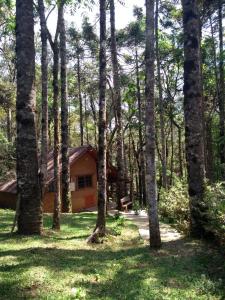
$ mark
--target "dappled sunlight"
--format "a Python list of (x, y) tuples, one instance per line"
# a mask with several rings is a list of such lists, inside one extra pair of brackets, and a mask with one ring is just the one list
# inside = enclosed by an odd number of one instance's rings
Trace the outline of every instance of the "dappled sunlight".
[[(89, 246), (86, 242), (86, 236), (91, 232), (96, 220), (96, 214), (91, 214), (82, 213), (75, 215), (62, 216), (62, 231), (56, 233), (49, 229), (51, 222), (51, 216), (45, 216), (45, 222), (46, 229), (41, 237), (19, 237), (15, 234), (11, 235), (5, 235), (4, 243), (0, 243), (0, 288), (3, 296), (7, 299), (15, 299), (19, 297), (43, 299), (48, 296), (58, 300), (62, 296), (68, 300), (78, 288), (86, 294), (86, 299), (171, 299), (209, 299), (222, 299), (220, 295), (225, 295), (223, 285), (225, 277), (224, 270), (224, 261), (219, 253), (207, 244), (186, 238), (164, 242), (162, 248), (158, 251), (149, 249), (148, 242), (141, 239), (135, 226), (130, 221), (126, 221), (120, 236), (107, 236), (103, 244)], [(114, 221), (112, 217), (108, 219), (109, 226), (113, 225)], [(13, 212), (7, 216), (12, 219)], [(9, 229), (5, 228), (4, 233)]]

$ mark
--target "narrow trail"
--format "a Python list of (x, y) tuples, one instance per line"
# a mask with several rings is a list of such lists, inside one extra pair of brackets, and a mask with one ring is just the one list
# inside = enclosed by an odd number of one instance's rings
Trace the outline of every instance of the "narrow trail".
[[(120, 215), (124, 216), (124, 218), (125, 218), (132, 221), (138, 228), (139, 233), (142, 238), (143, 239), (147, 241), (148, 239), (149, 241), (149, 225), (147, 213), (143, 210), (137, 215), (136, 215), (134, 211), (122, 212), (120, 212)], [(175, 241), (182, 238), (183, 236), (173, 228), (169, 225), (164, 223), (160, 223), (160, 230), (162, 242), (166, 242)], [(110, 215), (114, 215), (117, 211), (110, 211)]]

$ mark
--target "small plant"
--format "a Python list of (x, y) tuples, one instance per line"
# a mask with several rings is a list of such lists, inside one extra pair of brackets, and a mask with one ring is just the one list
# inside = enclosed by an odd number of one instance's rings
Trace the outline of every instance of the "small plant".
[(122, 230), (122, 226), (123, 228), (125, 223), (125, 218), (122, 216), (113, 217), (115, 218), (115, 219), (114, 223), (112, 227), (112, 229), (115, 235), (121, 235)]
[(139, 203), (136, 199), (133, 203), (133, 208), (135, 215), (139, 215), (141, 208)]

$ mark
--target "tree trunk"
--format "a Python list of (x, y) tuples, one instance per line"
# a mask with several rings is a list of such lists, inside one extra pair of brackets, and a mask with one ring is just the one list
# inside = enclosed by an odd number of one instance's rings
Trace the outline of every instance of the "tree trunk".
[(99, 65), (99, 130), (98, 153), (98, 213), (96, 227), (96, 231), (100, 237), (105, 235), (106, 218), (106, 201), (107, 195), (106, 184), (107, 180), (106, 175), (106, 155), (107, 151), (106, 138), (106, 80), (106, 0), (100, 0), (100, 42)]
[(216, 90), (216, 100), (219, 101), (219, 80), (218, 76), (217, 61), (217, 57), (216, 48), (214, 32), (213, 27), (212, 18), (211, 13), (209, 17), (210, 23), (210, 27), (211, 35), (213, 46), (213, 58), (214, 72), (215, 76)]
[(206, 122), (206, 151), (206, 178), (211, 182), (213, 182), (213, 163), (214, 159), (213, 148), (212, 131), (212, 121), (210, 117)]
[(137, 92), (138, 110), (138, 120), (139, 124), (138, 128), (140, 149), (140, 171), (139, 178), (140, 196), (139, 194), (140, 199), (139, 200), (142, 205), (146, 205), (146, 195), (145, 176), (145, 162), (143, 144), (143, 136), (142, 132), (143, 128), (143, 123), (142, 125), (143, 117), (142, 118), (143, 111), (141, 95), (140, 86), (139, 70), (138, 55), (137, 49), (136, 47), (135, 55), (136, 75), (136, 88)]
[(7, 136), (8, 142), (12, 142), (12, 111), (10, 107), (8, 107), (7, 110), (6, 114), (7, 112)]
[(196, 237), (200, 237), (205, 234), (205, 230), (204, 226), (207, 222), (206, 211), (206, 207), (204, 203), (204, 157), (203, 134), (203, 120), (201, 119), (202, 113), (202, 95), (201, 78), (200, 55), (200, 48), (199, 13), (197, 0), (190, 1), (188, 0), (182, 0), (183, 10), (184, 42), (184, 104), (185, 124), (186, 154), (190, 203), (191, 222), (190, 226), (191, 234)]
[(171, 108), (171, 114), (170, 118), (171, 118), (170, 122), (171, 134), (171, 156), (170, 173), (170, 186), (174, 185), (173, 184), (173, 180), (174, 166), (174, 136), (173, 119), (173, 113)]
[(62, 198), (62, 212), (69, 213), (71, 209), (70, 196), (69, 184), (70, 180), (69, 167), (69, 147), (68, 124), (68, 108), (67, 85), (67, 60), (66, 53), (67, 55), (66, 44), (66, 33), (64, 15), (64, 3), (62, 0), (61, 4), (59, 18), (60, 43), (61, 70), (61, 140), (62, 148), (61, 146), (62, 162), (62, 184), (61, 188)]
[(45, 15), (45, 9), (43, 0), (38, 0), (38, 6), (40, 18), (41, 32), (42, 51), (41, 60), (42, 85), (42, 105), (41, 134), (41, 169), (41, 184), (42, 198), (42, 202), (45, 193), (47, 178), (47, 174), (48, 152), (48, 51), (47, 40), (48, 42), (47, 29)]
[(117, 167), (118, 171), (117, 190), (117, 205), (118, 209), (121, 209), (121, 204), (120, 199), (125, 196), (125, 173), (124, 168), (123, 151), (124, 153), (122, 138), (123, 140), (122, 131), (122, 117), (121, 100), (120, 81), (118, 61), (117, 53), (117, 49), (115, 29), (115, 7), (114, 0), (110, 0), (110, 13), (111, 35), (111, 56), (113, 73), (114, 93), (114, 98), (116, 110), (117, 130), (116, 142), (117, 146)]
[(60, 198), (60, 186), (59, 163), (59, 155), (60, 151), (59, 136), (59, 83), (58, 79), (59, 69), (59, 51), (58, 38), (56, 38), (54, 42), (53, 61), (54, 59), (53, 66), (53, 104), (54, 126), (54, 179), (54, 201), (53, 224), (53, 229), (58, 230), (60, 230), (60, 209), (61, 203)]
[(146, 189), (147, 193), (146, 193), (149, 212), (150, 246), (150, 247), (155, 248), (161, 247), (161, 242), (159, 226), (157, 200), (156, 172), (155, 151), (155, 110), (154, 87), (155, 82), (154, 77), (154, 63), (155, 59), (154, 46), (155, 42), (154, 27), (154, 0), (146, 0), (146, 52), (145, 54), (146, 70), (146, 125)]
[(94, 137), (95, 141), (95, 145), (97, 148), (97, 117), (95, 108), (93, 96), (91, 94), (90, 96), (90, 103), (93, 116), (93, 120), (95, 125), (94, 128), (94, 135), (95, 135)]
[(224, 94), (225, 90), (224, 85), (224, 59), (223, 54), (224, 56), (223, 45), (223, 18), (222, 13), (223, 9), (223, 5), (221, 0), (218, 0), (218, 11), (219, 31), (219, 51), (220, 49), (219, 56), (219, 108), (220, 128), (220, 159), (222, 166), (222, 177), (224, 180), (225, 176), (225, 119), (224, 100)]
[(77, 72), (78, 88), (79, 103), (80, 115), (80, 130), (81, 146), (85, 145), (84, 144), (84, 136), (83, 119), (83, 104), (81, 90), (81, 83), (80, 66), (80, 57), (78, 53), (77, 62)]
[(179, 163), (179, 174), (180, 178), (183, 178), (183, 160), (182, 156), (183, 158), (182, 151), (183, 153), (182, 148), (182, 131), (181, 126), (180, 126), (176, 123), (174, 119), (173, 118), (173, 123), (176, 127), (178, 131), (178, 149), (179, 153), (178, 151)]
[(160, 130), (161, 150), (161, 154), (162, 160), (161, 158), (162, 166), (162, 185), (166, 190), (167, 186), (167, 166), (166, 153), (165, 136), (165, 132), (164, 111), (163, 98), (162, 87), (161, 76), (160, 67), (160, 63), (159, 42), (159, 0), (156, 0), (156, 48), (157, 68), (157, 78), (158, 82), (159, 100), (159, 108), (160, 126)]
[(85, 114), (85, 124), (86, 140), (86, 144), (89, 145), (89, 135), (88, 122), (88, 118), (87, 103), (87, 95), (86, 93), (84, 98), (85, 104), (84, 102), (85, 106), (84, 104)]
[(59, 10), (63, 7), (59, 6), (58, 13), (58, 18), (57, 27), (54, 40), (53, 42), (51, 35), (48, 30), (48, 37), (53, 53), (53, 109), (54, 131), (54, 148), (53, 152), (54, 166), (54, 204), (53, 219), (53, 223), (52, 228), (55, 230), (60, 230), (60, 223), (61, 203), (60, 198), (61, 200), (60, 187), (60, 181), (59, 158), (60, 149), (59, 134), (59, 45), (58, 41), (59, 33), (59, 23), (61, 11)]
[(21, 234), (40, 234), (42, 230), (41, 192), (38, 171), (38, 156), (35, 113), (36, 106), (35, 85), (35, 57), (34, 34), (34, 26), (33, 1), (27, 0), (16, 0), (16, 46), (17, 68), (17, 97), (16, 108), (17, 116), (16, 115), (17, 124), (17, 200), (19, 204), (18, 231)]

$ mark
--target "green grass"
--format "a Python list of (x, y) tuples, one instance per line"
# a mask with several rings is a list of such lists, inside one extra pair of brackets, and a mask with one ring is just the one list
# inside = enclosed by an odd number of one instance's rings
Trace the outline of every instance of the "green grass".
[[(140, 300), (151, 299), (156, 300), (177, 299), (181, 300), (190, 299), (225, 299), (225, 259), (219, 252), (211, 246), (195, 240), (186, 239), (165, 243), (160, 251), (149, 250), (149, 246), (139, 238), (136, 227), (129, 222), (125, 222), (121, 235), (108, 237), (103, 244), (95, 245), (87, 245), (85, 240), (91, 232), (94, 226), (96, 217), (95, 213), (85, 213), (70, 215), (63, 215), (62, 220), (62, 228), (60, 233), (56, 233), (51, 230), (51, 216), (45, 215), (44, 219), (45, 231), (43, 236), (26, 237), (9, 234), (14, 212), (0, 210), (0, 299), (102, 299), (106, 300), (113, 299), (118, 300), (131, 299)], [(115, 227), (115, 220), (108, 218), (109, 227)]]

